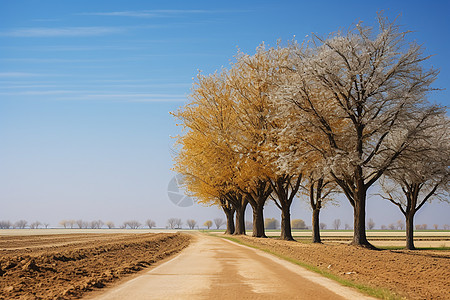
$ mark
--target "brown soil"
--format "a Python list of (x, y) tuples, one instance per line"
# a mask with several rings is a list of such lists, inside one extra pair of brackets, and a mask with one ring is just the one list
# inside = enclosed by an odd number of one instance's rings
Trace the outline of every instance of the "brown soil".
[(178, 234), (164, 234), (80, 234), (0, 237), (0, 299), (72, 299), (79, 298), (87, 292), (107, 286), (131, 274), (139, 271), (170, 255), (177, 253), (188, 245), (191, 239), (188, 235)]
[(450, 251), (432, 251), (422, 250), (418, 251), (396, 250), (370, 250), (345, 244), (316, 244), (286, 241), (274, 239), (259, 239), (240, 235), (239, 239), (246, 243), (275, 252), (280, 254), (317, 267), (346, 279), (374, 287), (387, 289), (407, 299), (450, 299)]

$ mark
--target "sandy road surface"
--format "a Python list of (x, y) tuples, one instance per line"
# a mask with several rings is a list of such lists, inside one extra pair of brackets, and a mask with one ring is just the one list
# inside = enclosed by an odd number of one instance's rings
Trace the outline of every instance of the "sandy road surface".
[(194, 242), (178, 256), (132, 280), (109, 290), (93, 299), (99, 300), (124, 299), (370, 299), (349, 288), (340, 285), (330, 280), (266, 253), (225, 240), (220, 238), (197, 234)]

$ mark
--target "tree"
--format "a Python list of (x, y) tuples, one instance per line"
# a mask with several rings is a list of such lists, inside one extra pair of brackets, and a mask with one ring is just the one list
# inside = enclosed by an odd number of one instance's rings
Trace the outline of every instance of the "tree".
[(191, 96), (191, 101), (182, 109), (172, 114), (180, 121), (186, 133), (178, 138), (177, 143), (181, 148), (175, 160), (174, 170), (184, 175), (184, 185), (190, 196), (194, 197), (203, 205), (219, 205), (223, 210), (227, 219), (227, 233), (233, 234), (235, 230), (234, 225), (234, 212), (240, 213), (246, 208), (237, 200), (234, 179), (237, 172), (235, 166), (236, 156), (228, 141), (234, 132), (236, 115), (231, 105), (230, 96), (230, 90), (227, 86), (227, 75), (226, 71), (220, 73), (216, 73), (209, 76), (198, 75), (196, 85)]
[[(430, 86), (437, 76), (438, 70), (423, 68), (423, 63), (427, 58), (422, 55), (423, 51), (421, 46), (407, 40), (408, 32), (401, 32), (398, 25), (391, 23), (380, 14), (378, 18), (378, 32), (375, 36), (373, 29), (358, 23), (346, 32), (338, 32), (325, 39), (314, 35), (309, 47), (303, 48), (293, 43), (292, 65), (288, 67), (293, 73), (286, 76), (285, 82), (274, 97), (277, 101), (292, 104), (298, 110), (298, 123), (310, 125), (322, 138), (310, 140), (311, 146), (319, 152), (328, 163), (330, 173), (353, 207), (354, 219), (354, 232), (352, 244), (373, 248), (366, 238), (365, 223), (367, 191), (392, 165), (412, 141), (422, 138), (421, 133), (425, 120), (435, 115), (439, 108), (426, 103), (426, 95), (433, 90)], [(396, 139), (395, 148), (388, 140)], [(407, 122), (409, 127), (400, 126)]]
[(4, 221), (0, 221), (0, 229), (8, 229), (12, 227), (12, 225), (10, 221), (2, 220)]
[(394, 223), (392, 223), (388, 225), (388, 228), (391, 230), (396, 230), (397, 227), (396, 226)]
[(63, 220), (58, 223), (65, 228), (67, 228), (69, 224), (67, 220)]
[(15, 222), (14, 227), (20, 229), (24, 229), (27, 225), (27, 221), (23, 220), (18, 220), (20, 221)]
[(36, 221), (30, 224), (30, 226), (31, 229), (38, 229), (41, 224), (42, 226), (42, 223), (38, 221)]
[(295, 219), (291, 221), (291, 227), (294, 229), (306, 229), (307, 227), (305, 223), (302, 219)]
[(323, 230), (327, 228), (327, 224), (323, 223), (320, 223), (319, 225), (321, 230)]
[(398, 220), (397, 223), (397, 227), (399, 230), (403, 230), (405, 229), (405, 225), (404, 221), (400, 220)]
[(221, 218), (216, 218), (215, 217), (214, 222), (216, 226), (216, 229), (218, 229), (224, 224), (224, 220)]
[(47, 223), (43, 223), (43, 226), (47, 229), (49, 228), (47, 227), (51, 224)]
[(181, 229), (183, 224), (182, 220), (178, 218), (175, 220), (175, 224), (177, 229)]
[(205, 222), (203, 225), (209, 230), (210, 228), (213, 224), (214, 223), (210, 220), (206, 221)]
[(333, 222), (333, 228), (336, 230), (338, 230), (341, 224), (341, 220), (339, 219), (335, 219)]
[(449, 230), (450, 229), (450, 225), (446, 224), (445, 223), (443, 227), (445, 231), (446, 230)]
[(309, 179), (304, 187), (305, 193), (309, 194), (309, 200), (310, 206), (312, 210), (312, 239), (313, 243), (321, 243), (320, 230), (320, 223), (319, 218), (320, 212), (322, 208), (326, 202), (330, 202), (333, 200), (328, 197), (337, 192), (335, 183), (322, 172), (321, 173), (322, 166), (319, 164), (314, 170), (310, 172)]
[(438, 230), (439, 226), (438, 224), (434, 224), (433, 226), (435, 230)]
[(68, 220), (67, 222), (66, 220), (68, 227), (71, 227), (69, 228), (73, 229), (76, 223), (76, 221), (74, 220)]
[(245, 223), (245, 228), (251, 230), (253, 229), (253, 222), (247, 221)]
[(167, 222), (168, 225), (170, 229), (175, 229), (175, 228), (177, 224), (177, 219), (175, 218), (169, 218)]
[(142, 225), (139, 221), (133, 220), (129, 220), (131, 221), (127, 221), (123, 223), (123, 228), (126, 228), (127, 226), (131, 229), (137, 229), (141, 227)]
[(371, 230), (375, 227), (375, 221), (374, 223), (373, 219), (370, 218), (368, 222), (367, 223), (367, 227), (370, 231)]
[(156, 226), (156, 225), (155, 221), (154, 221), (150, 219), (148, 219), (145, 224), (146, 224), (149, 229), (151, 229)]
[(103, 225), (104, 224), (103, 221), (99, 220), (93, 220), (95, 221), (91, 221), (89, 226), (90, 226), (91, 229), (100, 229)]
[(188, 226), (190, 229), (194, 229), (196, 224), (198, 223), (194, 220), (192, 219), (188, 219), (190, 220), (186, 220), (188, 221), (186, 222)]
[(109, 229), (115, 228), (114, 227), (114, 222), (110, 221), (106, 221), (108, 222), (105, 222), (105, 224), (108, 228)]
[(265, 220), (264, 225), (266, 229), (277, 229), (279, 224), (278, 220), (274, 218), (265, 218)]
[(388, 229), (387, 228), (386, 225), (381, 225), (381, 229), (384, 230)]
[(450, 181), (450, 119), (443, 113), (432, 118), (427, 119), (423, 121), (423, 125), (427, 128), (421, 132), (423, 136), (421, 140), (415, 140), (408, 144), (406, 149), (393, 165), (393, 168), (387, 171), (381, 182), (383, 193), (381, 197), (389, 201), (398, 207), (405, 217), (406, 225), (406, 249), (414, 250), (414, 217), (418, 210), (426, 204), (434, 199), (440, 201), (449, 202)]
[(346, 229), (344, 230), (348, 230), (352, 228), (351, 227), (347, 222), (344, 227)]
[(82, 229), (84, 227), (83, 224), (84, 226), (83, 222), (84, 224), (83, 220), (80, 219), (76, 221), (76, 223), (79, 229)]

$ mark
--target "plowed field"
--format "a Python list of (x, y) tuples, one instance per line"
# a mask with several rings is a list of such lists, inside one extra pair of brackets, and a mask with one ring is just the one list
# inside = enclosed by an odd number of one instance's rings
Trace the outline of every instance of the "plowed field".
[(415, 251), (401, 250), (370, 250), (344, 244), (332, 243), (316, 244), (286, 241), (274, 239), (259, 239), (243, 236), (237, 238), (245, 243), (259, 247), (308, 264), (351, 281), (368, 285), (374, 287), (387, 289), (407, 299), (450, 299), (450, 251), (419, 250)]
[(79, 298), (89, 291), (102, 288), (131, 274), (139, 271), (170, 255), (177, 253), (188, 245), (191, 238), (187, 235), (174, 233), (161, 233), (157, 234), (82, 234), (15, 236), (0, 236), (0, 299), (72, 299)]

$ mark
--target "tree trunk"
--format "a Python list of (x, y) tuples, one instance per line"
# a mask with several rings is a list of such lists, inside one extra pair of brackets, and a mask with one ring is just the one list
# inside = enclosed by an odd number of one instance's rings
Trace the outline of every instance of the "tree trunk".
[(280, 238), (284, 240), (294, 240), (291, 229), (290, 211), (290, 207), (289, 206), (287, 207), (282, 207), (281, 224), (281, 233)]
[(353, 240), (351, 244), (371, 249), (377, 249), (368, 242), (366, 235), (365, 218), (366, 220), (366, 190), (364, 182), (362, 178), (362, 171), (359, 167), (356, 173), (360, 179), (356, 181), (356, 188), (354, 194), (354, 206), (353, 204), (354, 212), (354, 233)]
[(252, 236), (254, 237), (267, 238), (265, 234), (264, 223), (263, 208), (264, 204), (258, 203), (255, 204), (257, 205), (252, 205), (253, 213), (253, 232)]
[(234, 235), (244, 235), (246, 234), (245, 225), (245, 213), (246, 207), (248, 203), (246, 200), (244, 203), (245, 204), (240, 207), (236, 209), (236, 223)]
[(225, 232), (225, 234), (234, 234), (235, 230), (234, 221), (234, 214), (235, 210), (233, 209), (224, 209), (227, 221), (227, 228)]
[(354, 212), (354, 233), (353, 240), (351, 244), (371, 249), (377, 249), (371, 244), (370, 244), (366, 237), (365, 218), (366, 210), (365, 212), (366, 204), (365, 191), (364, 196), (359, 198), (360, 199), (355, 199)]
[(406, 249), (410, 250), (414, 250), (415, 249), (414, 242), (414, 213), (410, 213), (405, 215), (406, 217)]
[(319, 216), (320, 210), (319, 208), (315, 208), (314, 210), (313, 208), (312, 223), (312, 233), (313, 243), (321, 243), (320, 230)]

